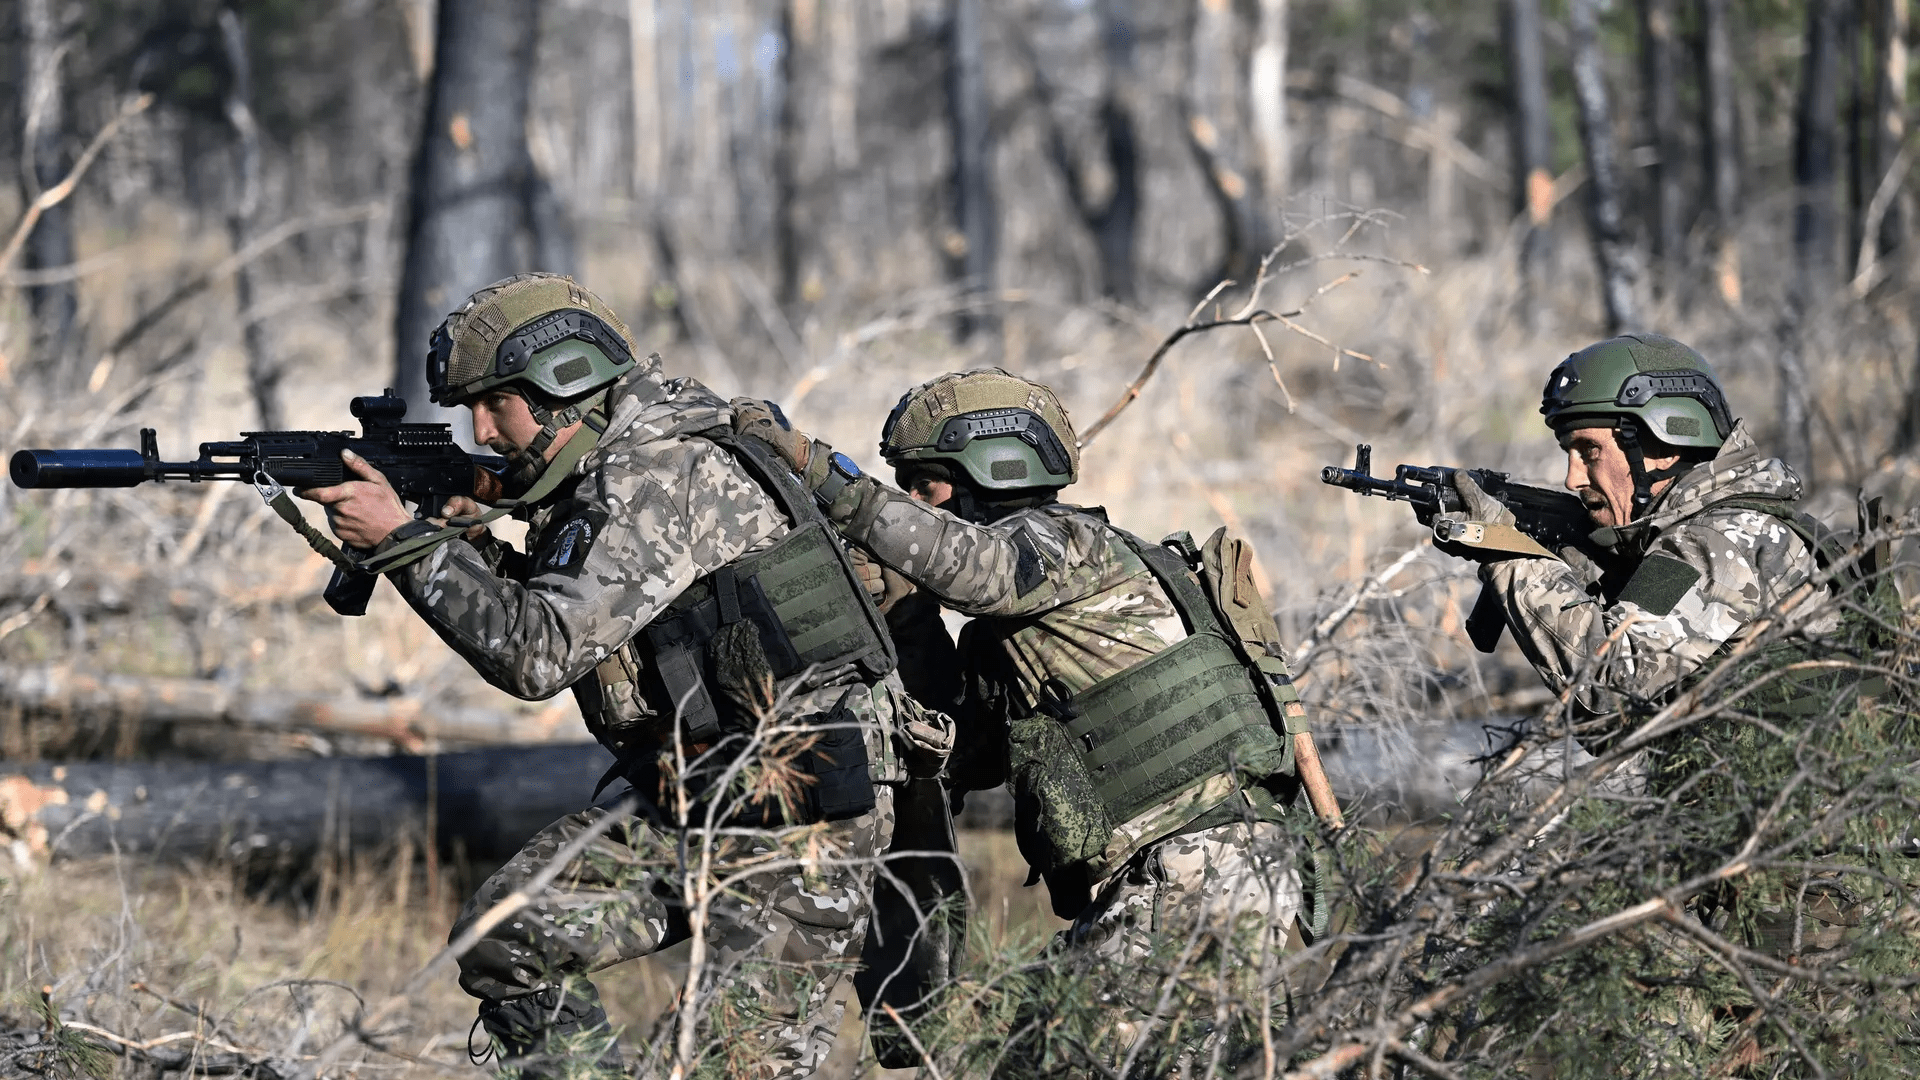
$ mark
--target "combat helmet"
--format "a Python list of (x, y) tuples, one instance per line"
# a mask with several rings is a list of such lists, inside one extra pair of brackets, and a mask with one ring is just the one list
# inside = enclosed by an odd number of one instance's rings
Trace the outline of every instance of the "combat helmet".
[(462, 404), (489, 390), (510, 389), (521, 395), (542, 427), (516, 471), (537, 476), (546, 450), (560, 430), (582, 419), (601, 390), (635, 367), (634, 346), (627, 327), (597, 295), (565, 276), (533, 272), (507, 278), (480, 289), (438, 326), (430, 337), (427, 378), (431, 401), (444, 405)]
[[(1654, 334), (1631, 334), (1600, 341), (1569, 356), (1552, 370), (1544, 389), (1540, 411), (1557, 434), (1584, 427), (1611, 427), (1628, 459), (1634, 481), (1634, 516), (1651, 503), (1651, 485), (1684, 471), (1697, 461), (1712, 456), (1731, 434), (1734, 425), (1721, 384), (1707, 361), (1694, 349), (1674, 339)], [(1647, 471), (1643, 461), (1649, 449), (1664, 456), (1666, 447), (1679, 451), (1682, 461), (1666, 469)]]
[(938, 376), (903, 395), (884, 423), (879, 450), (888, 463), (902, 470), (918, 465), (943, 469), (988, 500), (1065, 487), (1078, 479), (1078, 442), (1066, 413), (1052, 389), (995, 367)]

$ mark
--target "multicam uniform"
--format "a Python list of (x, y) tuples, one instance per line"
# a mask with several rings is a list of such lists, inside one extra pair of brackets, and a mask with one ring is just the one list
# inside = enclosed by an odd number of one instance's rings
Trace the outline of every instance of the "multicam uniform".
[[(973, 617), (960, 646), (970, 676), (953, 770), (957, 786), (981, 788), (1008, 782), (1016, 794), (1016, 831), (1024, 855), (1048, 879), (1058, 913), (1075, 921), (1070, 938), (1116, 961), (1149, 955), (1158, 924), (1181, 915), (1228, 920), (1257, 915), (1281, 939), (1301, 906), (1300, 880), (1275, 800), (1260, 784), (1274, 765), (1271, 729), (1251, 694), (1215, 707), (1246, 722), (1225, 724), (1226, 743), (1212, 746), (1219, 766), (1120, 821), (1111, 820), (1070, 740), (1072, 721), (1061, 708), (1102, 682), (1158, 656), (1189, 636), (1179, 612), (1134, 545), (1099, 512), (1053, 503), (1014, 511), (987, 524), (973, 524), (864, 478), (841, 502), (858, 501), (859, 511), (842, 524), (844, 535), (957, 611)], [(1167, 733), (1140, 732), (1128, 756), (1137, 764), (1172, 750), (1168, 739), (1195, 733), (1198, 723)], [(1226, 766), (1238, 750), (1239, 773)], [(1221, 739), (1222, 727), (1200, 737)]]
[[(663, 379), (656, 356), (615, 382), (606, 401), (607, 431), (560, 487), (532, 513), (526, 556), (491, 538), (450, 542), (392, 576), (409, 603), (490, 682), (520, 697), (543, 698), (572, 687), (592, 733), (632, 767), (626, 775), (671, 818), (673, 801), (655, 785), (654, 754), (671, 741), (673, 706), (649, 691), (648, 629), (697, 584), (790, 536), (794, 525), (765, 487), (726, 448), (698, 435), (729, 424), (729, 406), (692, 379)], [(828, 989), (858, 951), (866, 927), (872, 856), (886, 848), (892, 827), (890, 784), (905, 778), (889, 734), (907, 701), (896, 676), (851, 663), (782, 680), (781, 721), (857, 723), (876, 788), (869, 809), (841, 821), (767, 828), (730, 855), (734, 863), (807, 843), (814, 855), (803, 866), (746, 878), (726, 893), (713, 911), (717, 977), (762, 1036), (755, 1052), (778, 1061), (770, 1075), (804, 1075), (822, 1060), (840, 1023), (840, 1007), (828, 1003)], [(592, 1025), (603, 1015), (585, 973), (675, 944), (689, 935), (673, 835), (656, 819), (615, 828), (566, 871), (549, 892), (492, 931), (461, 960), (461, 985), (480, 999), (489, 1030), (534, 1032)], [(607, 811), (596, 807), (552, 824), (482, 886), (462, 911), (455, 934), (537, 872), (559, 847)]]
[[(1640, 703), (1655, 702), (1739, 635), (1767, 609), (1811, 578), (1817, 569), (1813, 549), (1780, 515), (1790, 516), (1802, 490), (1798, 478), (1782, 460), (1762, 456), (1742, 424), (1736, 425), (1718, 455), (1678, 478), (1641, 518), (1620, 531), (1623, 542), (1644, 552), (1630, 572), (1606, 589), (1598, 576), (1551, 559), (1514, 559), (1487, 564), (1482, 574), (1496, 588), (1520, 647), (1554, 692), (1580, 681), (1593, 688), (1583, 692), (1583, 703), (1601, 710), (1602, 687)], [(1775, 512), (1734, 505), (1746, 501), (1769, 504)]]

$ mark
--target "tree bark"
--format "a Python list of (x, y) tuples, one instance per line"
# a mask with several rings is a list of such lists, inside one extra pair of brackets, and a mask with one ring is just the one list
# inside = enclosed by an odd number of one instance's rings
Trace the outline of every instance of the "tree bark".
[(1503, 5), (1503, 40), (1507, 61), (1513, 204), (1514, 213), (1526, 215), (1525, 231), (1520, 250), (1520, 270), (1525, 287), (1532, 289), (1549, 247), (1552, 204), (1552, 125), (1541, 36), (1539, 0), (1507, 0)]
[(427, 757), (332, 758), (240, 763), (31, 764), (0, 778), (0, 811), (7, 833), (35, 853), (62, 859), (122, 853), (179, 862), (222, 858), (304, 869), (318, 853), (389, 851), (404, 832), (423, 832), (432, 790), (438, 847), (449, 851), (457, 841), (468, 854), (483, 859), (505, 859), (542, 826), (589, 805), (594, 787), (613, 759), (602, 747), (590, 744), (507, 746)]
[(1793, 219), (1794, 268), (1788, 301), (1781, 317), (1777, 366), (1777, 399), (1780, 421), (1779, 454), (1807, 479), (1812, 469), (1811, 407), (1803, 358), (1803, 320), (1824, 301), (1834, 285), (1837, 241), (1835, 195), (1842, 10), (1834, 3), (1808, 4), (1801, 84), (1797, 103), (1794, 154), (1795, 196)]
[[(238, 188), (237, 197), (226, 218), (230, 243), (235, 252), (243, 250), (252, 239), (261, 196), (261, 148), (259, 130), (251, 108), (252, 88), (250, 54), (244, 26), (233, 8), (222, 9), (218, 22), (230, 80), (224, 111), (234, 136), (235, 172)], [(249, 389), (262, 430), (283, 430), (287, 427), (278, 391), (284, 370), (271, 349), (264, 320), (255, 317), (254, 309), (258, 299), (257, 276), (253, 262), (238, 268), (234, 275), (235, 302), (239, 313)]]
[[(1906, 137), (1906, 126), (1909, 11), (1908, 0), (1873, 0), (1874, 84), (1870, 197), (1892, 170)], [(1885, 260), (1902, 246), (1911, 212), (1903, 183), (1881, 218), (1875, 241), (1879, 257)]]
[(1200, 286), (1205, 289), (1221, 278), (1242, 278), (1251, 273), (1270, 246), (1247, 116), (1247, 67), (1240, 48), (1247, 35), (1231, 0), (1197, 0), (1191, 25), (1191, 57), (1189, 73), (1188, 136), (1223, 221), (1225, 247), (1220, 264)]
[(1673, 262), (1682, 255), (1682, 154), (1677, 138), (1678, 106), (1675, 72), (1674, 38), (1675, 0), (1638, 0), (1647, 138), (1657, 157), (1651, 169), (1650, 232), (1656, 287), (1661, 285)]
[(1700, 0), (1702, 93), (1702, 139), (1705, 149), (1711, 216), (1715, 285), (1724, 302), (1739, 308), (1742, 298), (1739, 246), (1735, 233), (1740, 197), (1736, 109), (1733, 64), (1729, 34), (1727, 0)]
[[(952, 0), (950, 34), (949, 121), (954, 157), (953, 198), (957, 242), (948, 246), (954, 273), (967, 291), (989, 297), (995, 292), (995, 264), (997, 256), (997, 215), (992, 178), (993, 139), (984, 45), (985, 0)], [(991, 332), (999, 323), (992, 311), (961, 315), (955, 330), (963, 339), (978, 329)]]
[[(66, 48), (66, 30), (55, 13), (55, 0), (19, 0), (19, 12), (24, 82), (21, 105), (23, 159), (21, 173), (24, 204), (64, 179), (68, 164), (65, 156), (66, 110), (60, 67)], [(32, 286), (27, 291), (34, 330), (33, 347), (37, 362), (53, 373), (56, 385), (71, 387), (77, 383), (69, 363), (76, 346), (77, 283), (71, 280)], [(72, 202), (67, 200), (45, 209), (25, 243), (24, 266), (32, 271), (65, 267), (75, 262)]]
[(523, 269), (515, 256), (526, 227), (532, 169), (525, 138), (531, 72), (538, 24), (536, 0), (442, 0), (437, 21), (434, 71), (413, 171), (409, 231), (395, 327), (395, 384), (409, 403), (409, 421), (448, 419), (464, 425), (464, 414), (428, 406), (424, 359), (429, 335), (448, 311), (473, 291)]
[(1607, 333), (1617, 334), (1639, 323), (1635, 294), (1637, 272), (1624, 230), (1612, 134), (1610, 106), (1602, 69), (1597, 16), (1597, 0), (1571, 0), (1569, 10), (1573, 84), (1581, 139), (1589, 174), (1587, 186), (1589, 226), (1599, 272)]
[(1259, 0), (1257, 33), (1250, 65), (1251, 118), (1259, 166), (1260, 202), (1266, 218), (1277, 222), (1289, 194), (1291, 146), (1287, 125), (1285, 84), (1288, 49), (1288, 0)]

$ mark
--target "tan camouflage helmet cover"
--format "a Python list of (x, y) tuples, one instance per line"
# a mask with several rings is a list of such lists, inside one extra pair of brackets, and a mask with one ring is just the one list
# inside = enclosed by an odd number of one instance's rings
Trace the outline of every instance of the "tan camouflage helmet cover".
[(567, 276), (530, 272), (498, 281), (474, 293), (459, 309), (450, 314), (433, 335), (428, 360), (428, 381), (433, 402), (456, 405), (494, 387), (513, 384), (535, 387), (557, 402), (575, 399), (612, 382), (634, 365), (634, 344), (627, 326), (599, 297)]
[(943, 375), (908, 392), (901, 398), (883, 428), (880, 450), (888, 462), (898, 468), (913, 462), (942, 463), (963, 473), (979, 490), (1003, 492), (1038, 487), (1065, 487), (1078, 479), (1078, 442), (1070, 421), (1053, 390), (995, 367)]

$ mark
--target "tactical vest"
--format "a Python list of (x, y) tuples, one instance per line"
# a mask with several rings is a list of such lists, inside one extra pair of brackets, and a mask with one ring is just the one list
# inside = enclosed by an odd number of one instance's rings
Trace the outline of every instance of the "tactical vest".
[[(769, 448), (724, 426), (695, 434), (728, 452), (776, 503), (792, 528), (770, 547), (741, 557), (695, 581), (640, 632), (598, 666), (592, 688), (600, 700), (581, 702), (593, 732), (619, 759), (607, 779), (620, 774), (643, 786), (633, 770), (672, 734), (671, 718), (678, 717), (681, 739), (691, 747), (713, 743), (728, 734), (749, 731), (789, 681), (806, 673), (854, 664), (869, 685), (895, 669), (896, 655), (882, 618), (859, 581), (846, 550), (814, 502)], [(807, 790), (810, 820), (838, 820), (863, 813), (875, 804), (865, 743), (844, 705), (819, 720), (823, 729), (811, 757), (799, 763), (816, 777)]]
[[(1280, 734), (1304, 722), (1282, 658), (1259, 643), (1249, 643), (1217, 606), (1203, 556), (1184, 533), (1168, 539), (1170, 544), (1184, 544), (1186, 557), (1114, 528), (1147, 567), (1177, 610), (1189, 636), (1150, 657), (1071, 696), (1057, 678), (1043, 682), (1035, 711), (1013, 722), (1013, 737), (1030, 740), (1044, 766), (1030, 776), (1014, 776), (1018, 838), (1029, 862), (1052, 883), (1055, 871), (1088, 863), (1096, 874), (1114, 869), (1097, 862), (1118, 827), (1214, 777), (1238, 775), (1249, 788), (1291, 769), (1291, 741)], [(1190, 828), (1234, 791), (1231, 783), (1198, 805), (1183, 827)], [(1224, 530), (1208, 546), (1218, 550)]]

